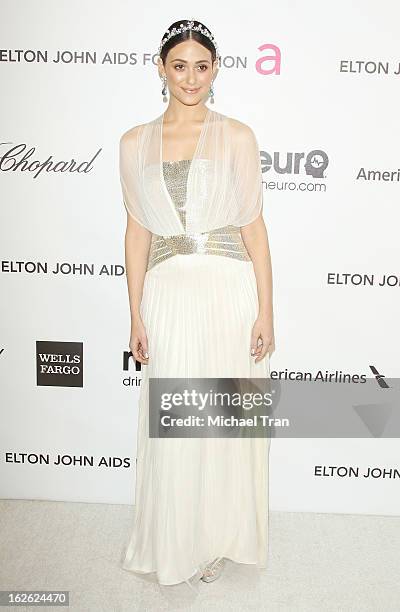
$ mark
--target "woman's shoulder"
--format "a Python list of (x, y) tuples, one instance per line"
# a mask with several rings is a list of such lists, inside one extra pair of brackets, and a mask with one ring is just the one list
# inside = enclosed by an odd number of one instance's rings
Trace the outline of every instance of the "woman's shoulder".
[(143, 132), (147, 128), (149, 128), (155, 124), (160, 121), (160, 116), (152, 119), (144, 123), (139, 124), (135, 125), (123, 132), (120, 138), (120, 145), (135, 145)]
[(255, 134), (252, 128), (247, 124), (239, 120), (229, 116), (226, 116), (227, 124), (231, 133), (236, 139), (240, 141), (245, 142), (251, 139), (255, 138)]
[(120, 144), (127, 145), (132, 145), (136, 143), (141, 132), (145, 124), (139, 124), (134, 126), (133, 126), (125, 131), (124, 131), (120, 137)]
[(137, 142), (138, 138), (145, 128), (150, 126), (160, 120), (160, 117), (156, 117), (155, 119), (152, 119), (143, 123), (139, 123), (136, 125), (134, 125), (127, 130), (121, 134), (120, 141), (121, 143), (132, 144)]

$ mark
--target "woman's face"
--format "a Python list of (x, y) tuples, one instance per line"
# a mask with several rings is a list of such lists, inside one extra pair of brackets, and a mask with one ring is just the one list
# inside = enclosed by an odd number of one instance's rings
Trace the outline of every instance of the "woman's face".
[(194, 105), (208, 97), (208, 93), (213, 77), (215, 77), (217, 69), (217, 60), (212, 66), (212, 57), (211, 52), (198, 42), (193, 40), (187, 40), (175, 46), (169, 51), (165, 60), (165, 66), (159, 58), (158, 62), (160, 76), (166, 76), (167, 80), (167, 85), (171, 95), (176, 97), (182, 103), (188, 105)]

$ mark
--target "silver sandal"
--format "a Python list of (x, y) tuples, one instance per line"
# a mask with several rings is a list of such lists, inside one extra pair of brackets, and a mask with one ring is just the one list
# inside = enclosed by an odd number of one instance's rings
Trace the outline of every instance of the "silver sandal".
[(201, 580), (205, 582), (211, 582), (217, 579), (220, 575), (225, 565), (225, 561), (223, 557), (218, 557), (212, 561), (205, 566)]

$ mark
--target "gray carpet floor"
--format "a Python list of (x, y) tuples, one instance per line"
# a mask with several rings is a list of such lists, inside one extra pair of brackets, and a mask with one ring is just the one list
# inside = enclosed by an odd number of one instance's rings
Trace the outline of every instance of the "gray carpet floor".
[[(133, 518), (134, 506), (19, 500), (1, 500), (0, 505), (0, 590), (68, 590), (70, 599), (69, 609), (81, 612), (114, 612), (174, 610), (256, 612), (400, 612), (400, 517), (356, 515), (270, 512), (269, 568), (258, 572), (252, 567), (227, 561), (223, 574), (213, 583), (197, 582), (191, 590), (186, 584), (163, 588), (155, 582), (154, 575), (139, 577), (121, 568), (120, 563)], [(41, 606), (4, 606), (1, 610), (42, 610), (56, 609)]]

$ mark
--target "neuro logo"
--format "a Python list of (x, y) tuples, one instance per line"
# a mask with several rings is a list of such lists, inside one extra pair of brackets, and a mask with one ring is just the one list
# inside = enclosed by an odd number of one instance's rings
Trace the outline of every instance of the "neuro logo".
[(315, 150), (310, 152), (307, 156), (305, 166), (306, 173), (316, 178), (323, 178), (324, 176), (323, 172), (326, 168), (328, 164), (327, 156), (325, 152), (321, 150)]
[(43, 341), (36, 341), (36, 362), (37, 384), (39, 386), (79, 387), (83, 387), (83, 342)]
[(303, 152), (297, 152), (287, 151), (286, 153), (277, 151), (270, 153), (267, 151), (261, 151), (261, 158), (262, 172), (264, 173), (272, 169), (279, 175), (299, 175), (305, 173), (315, 178), (324, 178), (324, 173), (329, 163), (329, 158), (326, 152), (320, 149), (313, 149), (306, 154)]

